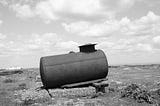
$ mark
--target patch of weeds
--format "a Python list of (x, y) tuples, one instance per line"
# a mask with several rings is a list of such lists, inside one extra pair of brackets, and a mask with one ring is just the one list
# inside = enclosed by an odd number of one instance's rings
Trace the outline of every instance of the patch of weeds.
[(153, 98), (151, 96), (150, 92), (146, 91), (148, 90), (143, 90), (136, 84), (132, 84), (128, 86), (122, 90), (121, 94), (121, 98), (127, 97), (128, 98), (134, 99), (135, 100), (139, 103), (145, 102), (151, 104), (155, 103), (154, 102)]
[(34, 89), (26, 89), (28, 90), (24, 89), (22, 90), (16, 90), (14, 93), (15, 97), (16, 97), (22, 102), (18, 102), (21, 103), (19, 104), (23, 106), (34, 105), (36, 103), (48, 103), (50, 98), (45, 90), (37, 91)]
[(74, 106), (74, 105), (73, 101), (68, 101), (64, 103), (66, 106)]
[(6, 91), (1, 91), (0, 93), (1, 97), (3, 94), (3, 96), (8, 94), (7, 93)]
[(153, 99), (156, 100), (159, 105), (160, 106), (160, 89), (156, 89), (158, 90), (152, 91), (150, 92)]
[(97, 105), (93, 102), (87, 102), (83, 104), (85, 105), (83, 106), (95, 106)]
[(35, 101), (31, 99), (26, 99), (22, 102), (22, 106), (27, 106), (31, 105), (35, 103)]
[(12, 75), (13, 74), (19, 74), (23, 73), (23, 70), (18, 70), (6, 71), (7, 70), (0, 72), (0, 76)]
[(47, 98), (38, 98), (26, 97), (27, 98), (20, 100), (22, 101), (21, 105), (24, 106), (28, 106), (38, 103), (43, 104), (43, 103), (47, 104), (51, 104), (52, 103), (51, 99), (46, 97)]
[(36, 82), (41, 82), (41, 77), (40, 76), (36, 76)]
[(19, 83), (18, 89), (23, 90), (23, 89), (27, 89), (26, 84), (24, 83), (20, 84)]
[(138, 85), (134, 84), (132, 84), (123, 89), (121, 93), (121, 97), (133, 97), (131, 96), (135, 93), (133, 92), (137, 92), (141, 90)]
[(118, 84), (114, 85), (111, 85), (107, 88), (109, 92), (110, 93), (119, 92)]
[(7, 79), (6, 79), (2, 82), (7, 83), (14, 83), (16, 81), (14, 80), (13, 80), (9, 78)]
[(109, 92), (115, 92), (117, 90), (114, 88), (110, 87), (108, 88)]

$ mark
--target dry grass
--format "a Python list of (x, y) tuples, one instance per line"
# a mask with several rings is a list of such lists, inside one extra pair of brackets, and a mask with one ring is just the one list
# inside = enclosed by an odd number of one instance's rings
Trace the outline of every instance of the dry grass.
[(4, 71), (0, 71), (0, 76), (4, 76), (8, 75), (19, 74), (23, 73), (23, 70), (2, 70)]
[[(110, 66), (109, 71), (108, 79), (109, 87), (106, 88), (106, 93), (104, 94), (100, 94), (102, 93), (97, 94), (95, 93), (95, 89), (92, 87), (81, 88), (65, 89), (55, 89), (49, 90), (53, 97), (52, 99), (48, 94), (46, 90), (37, 90), (37, 88), (42, 86), (42, 84), (39, 75), (39, 70), (37, 69), (13, 70), (15, 71), (4, 70), (0, 70), (0, 104), (3, 104), (3, 106), (156, 106), (160, 105), (159, 100), (160, 102), (160, 89), (160, 74), (159, 69), (160, 71), (160, 65), (140, 65), (138, 66)], [(121, 92), (126, 90), (124, 89), (133, 83), (134, 83), (142, 90), (146, 92), (139, 92), (140, 95), (136, 95), (136, 90), (132, 93), (132, 97), (130, 96), (125, 96), (127, 97), (122, 98), (122, 94)], [(136, 96), (140, 97), (144, 97), (142, 95), (148, 95), (148, 91), (154, 101), (153, 103), (148, 103), (144, 101), (140, 103), (136, 100)], [(123, 93), (123, 94), (127, 94), (128, 95), (128, 93), (124, 92)]]

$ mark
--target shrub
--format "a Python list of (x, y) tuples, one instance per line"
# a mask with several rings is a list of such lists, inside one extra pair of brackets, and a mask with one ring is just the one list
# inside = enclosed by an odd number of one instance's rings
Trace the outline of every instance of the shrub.
[(9, 78), (7, 79), (6, 79), (2, 82), (7, 83), (14, 83), (16, 81), (14, 80), (13, 80)]
[(22, 90), (25, 89), (26, 89), (26, 84), (24, 83), (21, 84), (20, 83), (18, 88)]

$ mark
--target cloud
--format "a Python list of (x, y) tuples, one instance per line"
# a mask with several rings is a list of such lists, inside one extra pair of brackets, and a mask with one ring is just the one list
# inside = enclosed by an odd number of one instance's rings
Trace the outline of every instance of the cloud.
[(159, 43), (160, 45), (160, 36), (155, 36), (153, 39), (154, 43)]
[(130, 8), (136, 3), (134, 2), (139, 2), (136, 0), (100, 0), (102, 4), (104, 7), (105, 8), (107, 9), (105, 10), (109, 10), (114, 12), (118, 12), (125, 11), (125, 10)]
[(153, 45), (156, 49), (160, 49), (160, 36), (157, 36), (153, 37), (152, 42), (153, 40)]
[(5, 35), (1, 33), (0, 34), (0, 40), (2, 40), (6, 38), (6, 35)]
[(81, 36), (105, 36), (112, 35), (110, 34), (117, 32), (115, 31), (120, 31), (121, 25), (121, 21), (119, 22), (116, 20), (108, 20), (108, 21), (100, 23), (94, 23), (83, 21), (75, 22), (67, 24), (65, 23), (62, 24), (67, 32), (74, 33)]
[(57, 34), (53, 33), (47, 33), (43, 34), (32, 34), (30, 38), (28, 39), (16, 41), (14, 40), (9, 40), (5, 42), (2, 42), (0, 43), (6, 46), (1, 47), (1, 53), (4, 55), (28, 55), (38, 53), (38, 54), (40, 53), (44, 53), (44, 54), (49, 52), (50, 48), (54, 47), (55, 44), (59, 41), (60, 41), (60, 39)]
[(44, 45), (51, 45), (55, 44), (55, 43), (60, 41), (61, 40), (56, 33), (46, 33), (41, 35), (37, 34), (32, 34), (32, 35), (29, 41), (27, 42), (30, 43), (31, 43), (43, 46)]
[(32, 10), (30, 5), (25, 5), (27, 4), (22, 5), (18, 4), (13, 4), (15, 5), (11, 5), (10, 8), (14, 9), (12, 10), (17, 12), (16, 13), (17, 17), (26, 18), (30, 18), (34, 16), (35, 14)]
[(132, 53), (131, 54), (136, 52), (143, 53), (152, 53), (160, 49), (159, 42), (160, 42), (159, 39), (160, 39), (158, 35), (160, 34), (159, 27), (160, 29), (160, 16), (150, 11), (146, 15), (134, 20), (127, 17), (123, 17), (122, 19), (118, 20), (114, 18), (112, 18), (108, 20), (99, 22), (81, 21), (74, 22), (68, 23), (62, 23), (62, 25), (64, 28), (68, 33), (81, 36), (86, 37), (89, 39), (96, 39), (97, 42), (99, 47), (107, 52), (108, 50), (114, 54), (119, 52), (124, 53), (122, 52), (130, 53)]
[(64, 23), (62, 25), (66, 30), (67, 31), (72, 33), (76, 33), (77, 35), (84, 36), (106, 36), (111, 35), (111, 34), (116, 32), (116, 31), (120, 30), (120, 26), (119, 22), (118, 22), (115, 20), (111, 20), (101, 23), (95, 23), (94, 25), (94, 23), (82, 21), (68, 24)]
[[(45, 2), (51, 4), (50, 7), (52, 7), (53, 10), (51, 11), (59, 12), (63, 12), (61, 13), (65, 12), (66, 14), (66, 12), (75, 14), (86, 15), (93, 15), (98, 14), (98, 11), (99, 13), (102, 9), (100, 5), (100, 1), (98, 0), (86, 0), (88, 1), (84, 0), (67, 0), (69, 1), (63, 0), (58, 0), (60, 1), (54, 0), (49, 0)], [(39, 3), (38, 5), (40, 5)]]
[(29, 55), (41, 55), (58, 54), (62, 53), (60, 54), (66, 53), (66, 51), (69, 52), (69, 50), (77, 51), (77, 47), (78, 43), (74, 41), (65, 41), (55, 33), (51, 33), (37, 34), (33, 33), (29, 39), (27, 39), (18, 41), (12, 40), (7, 40), (4, 42), (0, 42), (0, 48), (1, 56), (9, 56), (22, 55), (20, 56)]
[(56, 48), (59, 50), (64, 50), (69, 52), (70, 51), (78, 51), (78, 47), (80, 44), (74, 41), (62, 41), (64, 42), (59, 42), (55, 45), (55, 49)]
[(33, 34), (29, 41), (26, 42), (26, 44), (27, 48), (28, 48), (32, 50), (36, 50), (37, 52), (37, 50), (42, 51), (48, 53), (52, 53), (50, 52), (58, 54), (59, 53), (68, 51), (69, 53), (69, 50), (77, 51), (77, 46), (80, 44), (74, 41), (70, 41), (72, 40), (66, 41), (64, 40), (55, 33), (46, 33), (42, 35), (37, 34)]
[(0, 4), (5, 5), (7, 5), (9, 3), (5, 0), (0, 0)]
[[(119, 3), (119, 6), (123, 7), (121, 8), (126, 8), (127, 7), (128, 8), (132, 7), (135, 3), (137, 1), (135, 0), (119, 0), (118, 5)], [(124, 6), (125, 6), (125, 7), (124, 7)]]
[(145, 44), (139, 43), (138, 45), (137, 43), (135, 50), (138, 51), (136, 50), (141, 51), (147, 52), (145, 51), (152, 52), (153, 51), (153, 47), (149, 44)]
[[(105, 22), (99, 23), (95, 23), (83, 21), (75, 22), (67, 24), (68, 23), (63, 23), (62, 25), (65, 29), (67, 32), (74, 33), (81, 36), (105, 36), (112, 35), (110, 34), (117, 32), (115, 31), (120, 31), (121, 25), (121, 20), (119, 23), (117, 20), (111, 19), (113, 20), (109, 20)], [(122, 20), (123, 22), (123, 19)]]
[(29, 18), (37, 16), (45, 20), (45, 22), (49, 22), (53, 20), (58, 20), (75, 19), (79, 19), (81, 16), (81, 19), (94, 19), (98, 20), (98, 19), (110, 17), (114, 17), (116, 14), (118, 12), (126, 10), (126, 8), (129, 8), (133, 6), (135, 2), (135, 0), (86, 0), (63, 0), (46, 0), (44, 1), (40, 1), (33, 4), (35, 5), (31, 5), (31, 3), (25, 2), (16, 2), (16, 4), (12, 4), (9, 6), (12, 10), (16, 12), (16, 16), (22, 18)]
[(75, 33), (79, 33), (80, 35), (80, 33), (85, 31), (85, 30), (89, 29), (89, 28), (91, 25), (92, 24), (86, 21), (78, 21), (80, 22), (69, 23), (71, 24), (62, 23), (62, 25), (65, 29), (67, 32)]
[(100, 1), (98, 0), (66, 0), (45, 0), (47, 1), (43, 1), (37, 2), (37, 4), (36, 5), (32, 7), (28, 4), (19, 4), (21, 3), (14, 4), (10, 6), (13, 10), (14, 11), (15, 11), (17, 16), (23, 18), (30, 18), (36, 16), (38, 16), (48, 21), (52, 20), (63, 19), (63, 16), (68, 14), (70, 15), (74, 14), (76, 15), (89, 16), (93, 16), (98, 15), (103, 13), (100, 11), (103, 11), (101, 6), (100, 5)]
[(141, 0), (141, 2), (146, 3), (144, 4), (152, 8), (154, 7), (158, 7), (160, 5), (160, 1), (158, 0), (150, 1), (152, 0)]
[(2, 19), (1, 21), (0, 19), (0, 26), (3, 22)]
[(34, 12), (35, 10), (35, 14), (39, 16), (46, 21), (55, 20), (59, 19), (58, 18), (58, 17), (53, 10), (52, 5), (51, 6), (50, 2), (43, 1), (43, 2), (38, 3), (36, 6)]
[(119, 35), (125, 36), (123, 35), (141, 36), (152, 35), (157, 32), (159, 31), (160, 23), (160, 16), (156, 15), (152, 12), (150, 10), (147, 15), (135, 20), (132, 20), (132, 22), (129, 18), (125, 17), (120, 20), (112, 19), (99, 23), (89, 22), (83, 21), (68, 23), (70, 24), (64, 23), (62, 24), (67, 32), (73, 33), (82, 36), (107, 36), (116, 35), (121, 36)]
[(125, 54), (123, 53), (128, 54), (143, 53), (152, 53), (156, 51), (157, 50), (153, 47), (152, 43), (149, 42), (145, 42), (150, 38), (145, 38), (145, 40), (142, 36), (141, 38), (128, 38), (130, 39), (125, 38), (110, 40), (104, 40), (98, 41), (98, 48), (99, 48), (103, 50), (107, 53), (111, 53), (109, 54), (115, 55), (116, 53), (116, 55), (120, 53), (121, 54)]

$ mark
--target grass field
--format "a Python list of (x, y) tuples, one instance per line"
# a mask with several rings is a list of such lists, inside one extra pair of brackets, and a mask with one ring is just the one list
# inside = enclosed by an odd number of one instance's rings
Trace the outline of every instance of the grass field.
[[(42, 85), (39, 73), (39, 69), (35, 68), (16, 70), (9, 70), (1, 69), (0, 72), (0, 106), (160, 106), (160, 65), (134, 65), (130, 66), (128, 65), (125, 65), (121, 66), (110, 66), (109, 68), (109, 72), (107, 78), (110, 79), (106, 82), (109, 83), (109, 87), (105, 87), (106, 93), (103, 94), (101, 93), (96, 94), (94, 88), (92, 87), (81, 88), (63, 89), (53, 89), (49, 90), (53, 97), (51, 98), (46, 90), (38, 90), (38, 88), (42, 86)], [(137, 89), (133, 92), (129, 92), (130, 89), (133, 90), (131, 84), (133, 84), (139, 87), (138, 89)], [(145, 98), (150, 99), (147, 101), (153, 101), (151, 102), (146, 102)], [(141, 96), (138, 95), (141, 94)]]

